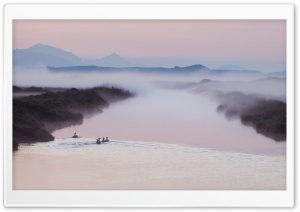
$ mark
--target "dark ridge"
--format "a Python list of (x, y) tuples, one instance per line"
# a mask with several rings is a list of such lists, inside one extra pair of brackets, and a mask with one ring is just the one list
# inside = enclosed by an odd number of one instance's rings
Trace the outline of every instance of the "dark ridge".
[(72, 72), (83, 71), (114, 71), (118, 70), (118, 68), (108, 67), (103, 67), (92, 65), (87, 65), (83, 66), (73, 66), (59, 67), (55, 67), (47, 66), (47, 69), (53, 71), (68, 71)]
[[(53, 130), (73, 125), (82, 124), (83, 120), (83, 113), (87, 111), (92, 112), (101, 112), (104, 108), (109, 106), (109, 103), (100, 95), (96, 88), (92, 89), (80, 90), (74, 88), (61, 92), (48, 92), (38, 95), (34, 95), (13, 99), (13, 149), (17, 151), (19, 143), (28, 143), (52, 141), (55, 138), (49, 133)], [(103, 88), (100, 89), (104, 95), (106, 93), (120, 100), (134, 96), (128, 91), (124, 91), (117, 88)]]
[(113, 86), (109, 87), (103, 86), (98, 86), (91, 89), (96, 92), (107, 101), (109, 102), (113, 102), (123, 100), (129, 97), (133, 97), (135, 95), (128, 90), (124, 90)]
[(211, 71), (207, 67), (200, 64), (189, 66), (184, 67), (180, 67), (176, 66), (172, 68), (156, 67), (106, 67), (91, 65), (81, 66), (77, 66), (57, 67), (47, 66), (47, 69), (54, 72), (65, 72), (63, 71), (70, 72), (106, 72), (110, 73), (126, 71), (142, 73), (177, 73), (175, 74), (181, 73), (185, 74), (197, 72), (199, 71), (203, 72), (207, 72)]
[(17, 86), (13, 86), (13, 92), (16, 92), (23, 91), (23, 89), (21, 87)]
[(45, 87), (29, 86), (30, 87), (26, 86), (19, 86), (13, 85), (13, 92), (25, 92), (23, 93), (28, 92), (28, 93), (35, 92), (39, 93), (46, 92), (52, 92), (65, 91), (69, 89), (70, 88), (56, 87)]
[(226, 104), (222, 104), (217, 107), (217, 112), (223, 112), (228, 119), (235, 118), (239, 118), (244, 125), (253, 127), (256, 131), (256, 132), (265, 136), (272, 139), (277, 142), (286, 141), (286, 103), (279, 101), (275, 100), (271, 100), (257, 99), (254, 103), (247, 106), (243, 106), (235, 107), (231, 105)]
[(248, 109), (242, 112), (240, 117), (243, 124), (252, 126), (257, 132), (276, 141), (286, 141), (286, 103), (280, 101), (274, 100), (264, 100), (266, 101), (261, 101), (254, 107)]
[(43, 92), (47, 91), (43, 88), (32, 86), (31, 87), (24, 89), (24, 91), (31, 92)]

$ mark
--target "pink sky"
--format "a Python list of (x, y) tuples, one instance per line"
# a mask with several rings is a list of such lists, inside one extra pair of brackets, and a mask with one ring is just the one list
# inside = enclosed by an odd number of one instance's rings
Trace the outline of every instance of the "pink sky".
[(81, 57), (102, 57), (115, 52), (127, 58), (144, 58), (148, 57), (163, 58), (200, 58), (204, 60), (235, 61), (256, 61), (285, 62), (286, 58), (286, 26), (285, 21), (275, 20), (250, 20), (246, 21), (240, 20), (235, 21), (225, 20), (179, 20), (168, 21), (142, 20), (122, 20), (66, 21), (22, 20), (14, 21), (13, 48), (27, 48), (38, 43), (42, 43), (63, 49)]

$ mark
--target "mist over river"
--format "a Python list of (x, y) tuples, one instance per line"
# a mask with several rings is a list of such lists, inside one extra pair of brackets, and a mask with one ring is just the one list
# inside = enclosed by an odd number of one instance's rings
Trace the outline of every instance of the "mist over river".
[[(123, 101), (113, 103), (101, 113), (85, 117), (81, 125), (75, 125), (54, 131), (51, 135), (55, 136), (55, 141), (28, 145), (22, 144), (13, 156), (13, 178), (14, 189), (163, 189), (244, 189), (253, 190), (270, 189), (274, 190), (285, 189), (286, 183), (286, 142), (277, 142), (256, 132), (252, 127), (242, 125), (239, 119), (227, 120), (224, 115), (217, 112), (218, 103), (205, 95), (191, 92), (185, 89), (166, 89), (154, 83), (158, 80), (197, 82), (203, 79), (193, 76), (186, 77), (154, 76), (126, 74), (114, 75), (79, 74), (73, 75), (63, 74), (53, 75), (49, 73), (38, 75), (24, 74), (14, 78), (14, 84), (21, 86), (68, 87), (84, 88), (99, 85), (119, 86), (134, 92), (136, 96)], [(96, 140), (100, 137), (109, 137), (110, 142), (96, 146)], [(71, 138), (75, 132), (81, 138), (75, 139)]]
[(108, 137), (111, 139), (119, 139), (178, 144), (188, 146), (211, 148), (218, 150), (232, 151), (261, 154), (285, 154), (285, 142), (275, 142), (270, 139), (256, 133), (252, 128), (242, 125), (239, 120), (228, 121), (223, 115), (216, 112), (217, 104), (204, 97), (188, 93), (184, 91), (179, 91), (158, 89), (154, 89), (142, 95), (112, 105), (102, 113), (99, 113), (94, 116), (84, 119), (83, 124), (65, 128), (52, 132), (56, 138), (72, 136), (76, 132), (79, 136), (99, 138)]

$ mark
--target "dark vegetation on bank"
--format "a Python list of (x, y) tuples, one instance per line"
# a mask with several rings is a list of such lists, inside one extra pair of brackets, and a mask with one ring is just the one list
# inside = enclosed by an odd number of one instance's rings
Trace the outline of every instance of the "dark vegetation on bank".
[(38, 95), (30, 95), (13, 99), (13, 149), (17, 151), (19, 143), (45, 142), (55, 140), (51, 133), (53, 130), (76, 124), (82, 124), (84, 114), (100, 112), (112, 102), (123, 100), (133, 96), (133, 94), (128, 91), (123, 90), (119, 88), (110, 87), (97, 87), (90, 89), (84, 89), (80, 90), (74, 88), (63, 91), (55, 92), (48, 89), (35, 87), (24, 88), (13, 86), (13, 92), (42, 92)]
[(251, 126), (256, 130), (256, 132), (272, 139), (277, 142), (282, 141), (286, 141), (286, 104), (287, 103), (275, 100), (270, 100), (260, 99), (248, 107), (245, 107), (239, 110), (233, 109), (223, 104), (219, 105), (218, 109), (216, 110), (224, 112), (227, 117), (239, 117), (241, 121), (244, 125)]

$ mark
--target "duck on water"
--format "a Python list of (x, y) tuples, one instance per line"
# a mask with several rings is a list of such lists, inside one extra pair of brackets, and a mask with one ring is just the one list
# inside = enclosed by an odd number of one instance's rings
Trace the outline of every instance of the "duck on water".
[(104, 136), (102, 141), (101, 142), (101, 138), (99, 138), (97, 139), (96, 144), (100, 144), (104, 142), (109, 142), (109, 140), (107, 136), (105, 140)]
[(76, 131), (72, 137), (73, 138), (80, 138), (76, 135)]
[[(96, 144), (100, 144), (104, 142), (109, 142), (109, 141), (108, 137), (104, 138), (104, 136), (101, 142), (101, 138), (99, 138), (96, 140)], [(79, 137), (76, 133), (76, 131), (72, 137), (73, 138), (79, 138)]]

